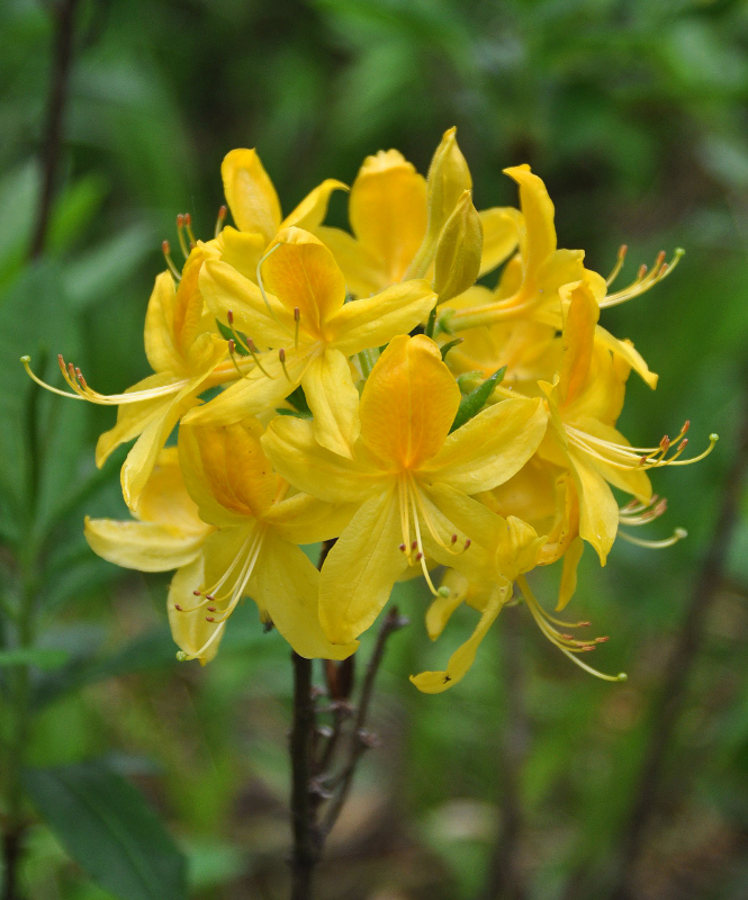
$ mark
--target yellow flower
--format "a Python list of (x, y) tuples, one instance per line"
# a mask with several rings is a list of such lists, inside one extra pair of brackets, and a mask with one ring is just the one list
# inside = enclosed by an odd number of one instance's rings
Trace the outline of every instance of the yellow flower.
[(215, 529), (199, 518), (197, 507), (186, 490), (179, 465), (176, 446), (160, 450), (156, 464), (131, 510), (135, 519), (130, 521), (86, 518), (84, 532), (89, 545), (101, 557), (120, 566), (147, 572), (177, 570), (170, 585), (167, 607), (174, 640), (183, 652), (205, 663), (213, 657), (218, 648), (218, 638), (204, 648), (204, 611), (174, 615), (176, 607), (185, 603), (185, 596), (190, 596), (192, 588), (200, 582), (204, 563), (203, 550), (207, 536)]
[(158, 275), (147, 307), (144, 334), (146, 356), (154, 372), (120, 394), (103, 395), (90, 388), (80, 370), (60, 359), (61, 371), (73, 393), (64, 392), (40, 382), (28, 367), (28, 358), (23, 358), (31, 377), (49, 390), (101, 405), (118, 406), (117, 424), (99, 437), (96, 449), (96, 464), (101, 467), (113, 450), (122, 443), (137, 438), (120, 472), (125, 502), (132, 508), (149, 477), (161, 449), (182, 415), (197, 402), (198, 395), (206, 389), (238, 377), (235, 365), (229, 361), (222, 363), (227, 355), (227, 343), (217, 332), (214, 319), (206, 314), (198, 284), (198, 276), (203, 263), (203, 252), (198, 248), (190, 252), (178, 284), (168, 270)]
[(258, 441), (263, 427), (257, 420), (247, 419), (242, 423), (228, 426), (180, 427), (179, 457), (188, 491), (197, 505), (202, 519), (215, 527), (204, 544), (202, 579), (189, 585), (189, 595), (169, 608), (172, 621), (178, 623), (182, 615), (200, 623), (202, 644), (184, 658), (202, 658), (220, 638), (228, 619), (245, 596), (253, 597), (263, 621), (274, 626), (301, 656), (340, 659), (353, 653), (358, 643), (349, 641), (334, 647), (323, 634), (319, 623), (317, 589), (320, 574), (298, 545), (334, 537), (350, 513), (303, 494), (288, 495), (288, 484), (273, 471)]
[(420, 565), (431, 590), (435, 592), (425, 559), (449, 565), (469, 544), (473, 525), (480, 527), (484, 508), (469, 496), (498, 485), (518, 471), (539, 445), (546, 427), (546, 411), (543, 401), (515, 398), (490, 406), (450, 434), (461, 395), (434, 342), (422, 335), (414, 337), (395, 336), (376, 363), (364, 387), (360, 404), (360, 436), (349, 459), (318, 445), (309, 422), (281, 416), (271, 422), (262, 442), (278, 471), (295, 486), (332, 503), (354, 503), (357, 509), (325, 561), (320, 581), (320, 616), (325, 632), (334, 643), (347, 643), (370, 626), (387, 600), (393, 584), (412, 565)]
[(516, 248), (518, 215), (515, 210), (495, 208), (476, 213), (471, 200), (472, 181), (467, 165), (456, 141), (456, 128), (446, 131), (434, 155), (427, 180), (396, 150), (382, 151), (366, 158), (351, 189), (348, 213), (353, 236), (339, 229), (323, 227), (315, 231), (331, 249), (345, 275), (348, 288), (355, 296), (364, 297), (408, 278), (428, 277), (441, 302), (466, 289), (480, 275), (498, 266)]
[(261, 286), (256, 285), (223, 261), (207, 261), (201, 284), (209, 303), (216, 312), (231, 310), (236, 329), (245, 333), (261, 350), (258, 367), (216, 399), (187, 418), (187, 422), (236, 422), (275, 406), (301, 383), (314, 418), (315, 437), (323, 446), (347, 456), (358, 434), (358, 394), (347, 357), (385, 343), (396, 333), (409, 331), (428, 314), (436, 299), (427, 282), (418, 278), (393, 286), (371, 297), (346, 303), (345, 280), (329, 249), (317, 237), (297, 227), (282, 231), (261, 264)]
[(293, 225), (312, 231), (319, 226), (325, 216), (331, 193), (337, 189), (348, 190), (344, 183), (334, 179), (327, 179), (309, 193), (286, 218), (282, 219), (280, 203), (273, 184), (266, 172), (255, 149), (234, 149), (225, 156), (221, 168), (225, 197), (237, 227), (226, 226), (205, 248), (207, 256), (224, 260), (250, 279), (254, 279), (259, 261), (278, 232)]

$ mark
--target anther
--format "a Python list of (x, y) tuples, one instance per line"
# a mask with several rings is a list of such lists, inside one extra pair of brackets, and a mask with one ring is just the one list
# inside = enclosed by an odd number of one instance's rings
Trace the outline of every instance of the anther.
[(185, 214), (178, 213), (176, 219), (176, 223), (177, 231), (180, 247), (185, 259), (188, 257), (189, 253), (184, 233), (185, 225)]
[(457, 542), (458, 538), (457, 534), (452, 534), (450, 540), (453, 545)]
[(471, 539), (469, 538), (465, 539), (464, 548), (466, 550), (470, 547), (471, 543)]
[(402, 552), (404, 553), (406, 550), (407, 549), (405, 544), (403, 543), (401, 543), (398, 549)]
[(202, 596), (202, 592), (199, 590), (193, 590), (193, 592), (192, 592), (194, 596)]
[(217, 238), (221, 231), (228, 212), (226, 205), (221, 205), (218, 211), (217, 218), (214, 230), (214, 237)]
[(286, 354), (284, 348), (280, 348), (278, 352), (278, 356), (285, 376), (290, 383), (291, 379), (286, 368)]
[(176, 603), (174, 605), (174, 609), (181, 612), (183, 610), (182, 606)]
[(210, 622), (215, 622), (215, 618), (212, 616), (206, 616), (205, 619), (205, 621)]
[(171, 258), (170, 244), (168, 240), (163, 240), (161, 245), (166, 264), (172, 275), (177, 281), (181, 281), (181, 273), (173, 261), (172, 256)]
[(300, 323), (300, 310), (298, 306), (294, 308), (294, 321), (295, 325), (294, 344), (295, 348), (298, 349), (299, 329)]

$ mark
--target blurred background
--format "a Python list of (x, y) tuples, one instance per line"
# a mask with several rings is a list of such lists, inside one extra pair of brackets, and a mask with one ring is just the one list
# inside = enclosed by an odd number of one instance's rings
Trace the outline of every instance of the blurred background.
[[(167, 896), (123, 887), (97, 870), (99, 833), (81, 787), (121, 808), (143, 795), (166, 829), (141, 810), (156, 853), (173, 866), (175, 846), (186, 855), (189, 898), (283, 897), (288, 889), (287, 737), (292, 683), (287, 648), (277, 636), (262, 635), (251, 606), (234, 616), (219, 657), (209, 667), (176, 663), (164, 611), (168, 577), (129, 574), (94, 557), (82, 538), (83, 514), (125, 517), (117, 485), (122, 452), (99, 473), (92, 462), (95, 438), (114, 421), (114, 410), (61, 400), (32, 387), (17, 360), (24, 352), (54, 382), (58, 351), (76, 362), (100, 391), (120, 391), (148, 373), (142, 343), (143, 316), (165, 237), (176, 245), (175, 214), (190, 211), (197, 236), (210, 237), (221, 200), (220, 159), (233, 147), (256, 146), (287, 211), (325, 176), (352, 182), (365, 155), (395, 146), (424, 173), (443, 131), (454, 124), (473, 175), (477, 208), (516, 203), (516, 194), (501, 168), (527, 161), (545, 180), (556, 206), (559, 246), (586, 249), (588, 266), (607, 275), (621, 242), (630, 245), (623, 285), (661, 249), (687, 248), (677, 272), (649, 294), (603, 314), (606, 328), (633, 340), (661, 381), (654, 394), (632, 377), (621, 428), (634, 444), (652, 444), (690, 418), (692, 446), (700, 450), (713, 430), (722, 437), (714, 454), (697, 466), (656, 472), (655, 489), (669, 498), (669, 512), (648, 530), (656, 538), (684, 526), (690, 538), (660, 552), (618, 543), (605, 570), (586, 552), (572, 613), (612, 639), (595, 653), (595, 666), (630, 678), (613, 686), (587, 676), (543, 640), (523, 606), (503, 611), (467, 680), (443, 696), (420, 696), (406, 676), (446, 660), (444, 645), (432, 650), (422, 624), (426, 598), (411, 586), (398, 588), (398, 606), (413, 622), (390, 639), (370, 720), (380, 744), (364, 758), (350, 801), (330, 840), (318, 883), (320, 900), (471, 900), (475, 898), (739, 898), (748, 892), (748, 701), (744, 645), (748, 634), (748, 505), (744, 480), (748, 341), (748, 9), (742, 0), (173, 0), (6, 0), (0, 37), (0, 594), (0, 728), (6, 861), (17, 851), (6, 835), (24, 833), (17, 895), (42, 900)], [(77, 830), (60, 814), (62, 789), (80, 800)], [(329, 220), (345, 225), (345, 197), (334, 197)], [(550, 604), (558, 572), (534, 582)], [(456, 640), (473, 626), (468, 615), (455, 624)]]

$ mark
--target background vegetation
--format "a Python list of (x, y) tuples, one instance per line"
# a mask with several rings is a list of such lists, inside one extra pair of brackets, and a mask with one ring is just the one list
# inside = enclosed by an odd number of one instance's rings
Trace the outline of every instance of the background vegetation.
[[(560, 246), (586, 248), (590, 267), (607, 273), (621, 242), (630, 244), (628, 275), (662, 249), (687, 248), (677, 273), (645, 297), (605, 314), (610, 330), (633, 339), (662, 381), (654, 394), (632, 380), (623, 431), (646, 444), (691, 418), (694, 446), (719, 431), (717, 452), (697, 467), (659, 473), (655, 485), (671, 502), (661, 528), (687, 527), (690, 539), (658, 553), (620, 545), (602, 571), (587, 552), (576, 609), (612, 640), (594, 656), (603, 670), (629, 672), (626, 686), (588, 679), (545, 642), (521, 607), (504, 611), (468, 680), (445, 696), (419, 696), (406, 676), (434, 662), (422, 624), (423, 597), (403, 588), (398, 603), (414, 623), (391, 638), (371, 721), (381, 743), (365, 760), (348, 807), (332, 837), (320, 879), (320, 898), (540, 898), (661, 897), (739, 898), (748, 882), (748, 711), (744, 646), (748, 631), (748, 512), (745, 486), (748, 300), (745, 258), (748, 184), (748, 16), (741, 0), (274, 0), (47, 0), (7, 0), (0, 41), (0, 646), (0, 727), (6, 862), (24, 841), (16, 895), (43, 900), (160, 897), (220, 898), (285, 896), (288, 776), (285, 749), (291, 678), (286, 646), (261, 632), (250, 609), (234, 618), (218, 659), (208, 667), (176, 663), (163, 609), (167, 579), (127, 573), (93, 557), (82, 538), (82, 515), (123, 515), (116, 477), (122, 454), (97, 473), (92, 446), (114, 413), (46, 395), (29, 384), (17, 359), (27, 352), (51, 379), (61, 351), (102, 391), (120, 390), (146, 374), (141, 325), (163, 238), (175, 239), (174, 214), (190, 210), (198, 235), (210, 236), (221, 197), (220, 160), (234, 146), (257, 146), (287, 210), (324, 176), (352, 181), (365, 154), (396, 146), (424, 172), (444, 129), (454, 124), (473, 173), (478, 208), (516, 201), (502, 167), (526, 161), (544, 177), (556, 205)], [(107, 856), (120, 825), (143, 839)], [(70, 15), (70, 55), (65, 69), (65, 16)], [(344, 200), (337, 198), (331, 217), (344, 224)], [(45, 206), (45, 173), (51, 175), (52, 201)]]

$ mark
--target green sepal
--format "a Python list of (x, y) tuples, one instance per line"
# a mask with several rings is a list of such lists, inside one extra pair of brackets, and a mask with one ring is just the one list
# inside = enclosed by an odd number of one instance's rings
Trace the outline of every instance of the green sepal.
[(461, 399), (459, 407), (449, 433), (463, 425), (477, 414), (483, 407), (497, 385), (502, 381), (506, 371), (506, 366), (503, 366), (486, 379), (472, 391)]
[(463, 342), (464, 338), (456, 338), (441, 347), (440, 349), (442, 360), (445, 360), (448, 352), (456, 346)]

